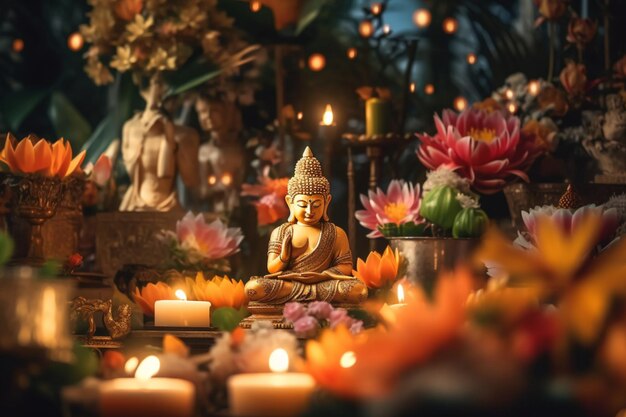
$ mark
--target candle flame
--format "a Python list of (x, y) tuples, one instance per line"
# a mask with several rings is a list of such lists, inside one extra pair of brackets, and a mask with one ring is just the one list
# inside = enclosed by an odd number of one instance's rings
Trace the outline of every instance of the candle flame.
[(158, 358), (154, 355), (150, 355), (143, 360), (139, 365), (135, 373), (135, 378), (142, 380), (147, 380), (151, 378), (159, 372), (160, 366), (160, 362)]
[(181, 289), (179, 289), (175, 291), (175, 296), (179, 299), (183, 301), (187, 301), (187, 297), (185, 292)]
[(322, 120), (322, 125), (324, 125), (329, 126), (333, 124), (333, 113), (332, 108), (330, 104), (327, 104), (325, 108), (325, 109)]
[(289, 367), (289, 358), (288, 354), (286, 350), (281, 348), (279, 348), (274, 350), (271, 354), (269, 358), (269, 367), (272, 372), (286, 372)]
[(402, 284), (398, 284), (397, 291), (397, 295), (398, 301), (399, 303), (403, 303), (405, 299), (404, 289), (403, 288)]
[(124, 366), (125, 374), (130, 375), (136, 370), (139, 363), (139, 361), (137, 357), (134, 356), (129, 359), (126, 362)]
[(343, 368), (349, 368), (355, 365), (357, 360), (356, 359), (355, 353), (352, 351), (347, 351), (341, 356), (340, 361), (340, 366)]
[(528, 89), (530, 94), (534, 96), (538, 95), (540, 89), (540, 85), (539, 81), (535, 80), (532, 80), (528, 85)]
[(228, 173), (224, 173), (221, 179), (222, 184), (223, 184), (226, 186), (228, 186), (232, 184), (232, 179), (233, 181), (232, 175)]

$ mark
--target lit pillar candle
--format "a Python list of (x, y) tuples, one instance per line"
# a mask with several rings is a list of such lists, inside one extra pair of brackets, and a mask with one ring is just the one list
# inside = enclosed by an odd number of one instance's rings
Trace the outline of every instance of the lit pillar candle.
[(366, 100), (366, 113), (365, 117), (366, 121), (366, 136), (381, 135), (386, 134), (391, 132), (391, 115), (390, 102), (386, 100), (377, 97), (373, 97)]
[(289, 367), (289, 360), (287, 352), (283, 349), (277, 349), (270, 355), (269, 364), (272, 373), (237, 374), (228, 379), (228, 389), (230, 409), (230, 414), (234, 416), (285, 417), (297, 416), (306, 408), (315, 387), (315, 382), (309, 374), (301, 373), (286, 372)]
[(194, 415), (195, 393), (195, 386), (190, 382), (185, 380), (172, 378), (152, 378), (160, 369), (159, 359), (155, 356), (148, 356), (137, 368), (134, 378), (119, 378), (103, 382), (100, 387), (99, 405), (101, 417), (190, 417)]
[(177, 290), (176, 295), (180, 300), (160, 300), (155, 302), (155, 326), (186, 327), (210, 327), (210, 311), (211, 303), (207, 301), (187, 301), (185, 292), (181, 290)]
[(337, 127), (334, 121), (334, 116), (331, 105), (327, 104), (324, 111), (322, 119), (319, 126), (319, 131), (318, 135), (320, 140), (324, 141), (333, 142), (337, 137)]

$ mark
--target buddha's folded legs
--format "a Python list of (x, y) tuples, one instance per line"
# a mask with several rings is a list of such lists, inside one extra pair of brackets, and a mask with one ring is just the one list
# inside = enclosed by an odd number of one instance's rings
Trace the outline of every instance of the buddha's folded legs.
[(357, 279), (351, 280), (328, 280), (314, 284), (306, 284), (301, 282), (262, 277), (254, 277), (246, 284), (245, 289), (248, 299), (255, 302), (277, 305), (295, 301), (299, 302), (318, 301), (324, 301), (342, 304), (356, 304), (364, 301), (367, 297), (367, 289), (365, 285)]

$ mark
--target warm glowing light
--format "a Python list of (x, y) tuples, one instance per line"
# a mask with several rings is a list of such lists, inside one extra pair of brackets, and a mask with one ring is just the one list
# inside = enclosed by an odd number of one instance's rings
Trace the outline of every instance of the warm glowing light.
[(269, 358), (269, 367), (272, 372), (286, 372), (289, 368), (289, 358), (288, 354), (286, 350), (281, 348), (279, 348), (274, 350), (271, 354)]
[(405, 299), (405, 295), (404, 291), (403, 286), (402, 284), (398, 284), (397, 291), (397, 299), (399, 303), (404, 303)]
[(391, 33), (391, 29), (390, 25), (386, 24), (385, 24), (383, 28), (384, 35), (385, 34), (389, 34)]
[(233, 178), (231, 174), (227, 173), (226, 173), (222, 175), (221, 181), (223, 185), (228, 186), (232, 184)]
[(360, 22), (358, 32), (359, 30), (359, 33), (362, 37), (367, 38), (373, 35), (374, 29), (372, 22), (368, 20), (365, 20)]
[(517, 107), (515, 103), (509, 103), (507, 106), (508, 111), (512, 114), (516, 113), (517, 109)]
[(458, 23), (456, 19), (452, 18), (445, 18), (443, 22), (443, 28), (444, 32), (448, 34), (452, 34), (456, 32), (458, 28)]
[(371, 10), (372, 14), (377, 15), (379, 15), (382, 11), (382, 4), (380, 3), (373, 3), (371, 7)]
[(430, 12), (426, 9), (419, 9), (414, 12), (413, 16), (413, 20), (416, 26), (421, 27), (419, 28), (424, 28), (430, 25), (432, 17)]
[(514, 94), (513, 90), (509, 89), (508, 88), (505, 92), (505, 97), (510, 100), (513, 99), (514, 95)]
[(139, 363), (139, 361), (137, 357), (134, 356), (129, 359), (126, 362), (124, 366), (125, 373), (130, 376), (136, 369)]
[(356, 58), (358, 53), (356, 48), (349, 48), (347, 51), (347, 55), (349, 59), (354, 59)]
[(454, 100), (454, 108), (458, 111), (463, 111), (468, 106), (468, 102), (464, 97), (460, 96)]
[(12, 43), (12, 50), (17, 53), (21, 52), (23, 50), (25, 45), (23, 39), (19, 38), (15, 39), (14, 39)]
[(325, 67), (326, 63), (326, 61), (325, 56), (319, 53), (311, 54), (308, 60), (308, 65), (311, 71), (320, 71)]
[(473, 53), (469, 53), (466, 58), (468, 64), (473, 65), (476, 63), (477, 59), (476, 55)]
[(78, 51), (83, 48), (84, 43), (84, 39), (82, 35), (78, 32), (73, 32), (75, 33), (70, 34), (67, 41), (69, 49), (73, 51)]
[(323, 115), (321, 124), (324, 125), (329, 126), (333, 124), (334, 117), (333, 114), (332, 108), (330, 104), (327, 104)]
[(175, 295), (179, 300), (186, 301), (187, 299), (186, 293), (183, 290), (179, 289), (175, 291)]
[(416, 85), (413, 81), (412, 83), (410, 83), (409, 89), (411, 93), (414, 93), (416, 90)]
[(354, 352), (352, 351), (347, 351), (341, 356), (340, 361), (340, 366), (343, 368), (349, 368), (355, 365), (356, 363), (356, 357)]
[(540, 85), (539, 81), (535, 80), (533, 80), (528, 83), (528, 90), (531, 95), (536, 96), (539, 94), (540, 89)]
[(297, 115), (297, 120), (302, 120), (303, 118), (303, 112), (298, 112)]
[(428, 84), (424, 86), (424, 91), (427, 95), (431, 95), (434, 94), (435, 90), (435, 88), (433, 84)]
[(150, 355), (143, 360), (139, 365), (135, 373), (135, 378), (143, 380), (147, 380), (151, 378), (159, 372), (160, 366), (160, 362), (158, 358), (154, 355)]
[(250, 2), (250, 9), (251, 11), (256, 13), (257, 12), (261, 9), (261, 5), (262, 6), (260, 1), (254, 1)]
[(210, 175), (207, 180), (208, 184), (211, 185), (215, 185), (217, 181), (217, 179), (215, 175)]

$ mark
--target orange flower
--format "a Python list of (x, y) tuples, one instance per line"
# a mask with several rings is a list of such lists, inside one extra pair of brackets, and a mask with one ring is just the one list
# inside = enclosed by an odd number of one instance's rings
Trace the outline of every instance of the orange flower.
[(154, 316), (154, 303), (159, 300), (176, 300), (177, 298), (173, 289), (167, 284), (163, 282), (157, 282), (156, 284), (150, 283), (145, 286), (141, 291), (137, 288), (135, 288), (134, 297), (134, 301), (138, 304), (145, 316)]
[(563, 92), (553, 86), (549, 86), (542, 88), (537, 98), (539, 105), (542, 110), (552, 110), (552, 114), (555, 116), (560, 117), (564, 116), (569, 110), (569, 105)]
[(535, 143), (538, 148), (548, 151), (554, 151), (558, 143), (556, 137), (558, 128), (551, 119), (545, 118), (539, 121), (532, 119), (527, 122), (523, 127), (521, 131), (522, 135), (534, 137)]
[(311, 340), (306, 345), (307, 369), (320, 386), (342, 396), (352, 398), (364, 398), (381, 395), (390, 390), (398, 379), (408, 368), (422, 363), (455, 338), (465, 319), (465, 302), (472, 288), (472, 278), (466, 270), (459, 270), (455, 273), (440, 276), (433, 292), (432, 303), (421, 288), (409, 287), (406, 291), (406, 306), (395, 311), (396, 318), (393, 323), (388, 323), (388, 328), (379, 327), (353, 335), (344, 327), (323, 331), (318, 341)]
[(15, 146), (15, 139), (12, 135), (8, 134), (5, 142), (5, 146), (0, 155), (0, 161), (5, 163), (11, 172), (17, 174), (41, 174), (45, 176), (64, 178), (79, 170), (85, 156), (85, 151), (80, 152), (76, 157), (72, 159), (72, 150), (70, 144), (61, 138), (52, 145), (44, 139), (40, 139), (33, 136), (29, 136), (21, 140)]
[(473, 103), (473, 107), (478, 110), (482, 110), (488, 113), (491, 113), (495, 111), (500, 111), (504, 109), (502, 105), (498, 101), (491, 97), (488, 97), (482, 101)]
[(568, 42), (575, 44), (579, 47), (583, 47), (592, 41), (597, 31), (597, 22), (590, 19), (585, 19), (577, 17), (573, 17), (570, 21), (568, 27), (568, 33), (566, 38)]
[(382, 256), (378, 252), (374, 251), (370, 252), (365, 262), (360, 257), (357, 261), (357, 270), (353, 270), (353, 275), (364, 283), (369, 288), (379, 288), (390, 282), (394, 281), (397, 277), (399, 264), (399, 254), (397, 248), (394, 252), (388, 245)]
[(577, 96), (581, 95), (585, 92), (587, 83), (586, 69), (584, 65), (569, 61), (566, 66), (561, 72), (559, 77), (563, 88), (567, 91), (570, 96)]
[(222, 277), (218, 276), (214, 276), (211, 280), (207, 280), (204, 276), (202, 272), (198, 272), (196, 276), (195, 281), (190, 278), (186, 278), (186, 282), (196, 300), (211, 302), (212, 310), (222, 307), (230, 307), (239, 309), (247, 304), (247, 300), (245, 295), (243, 282), (232, 279), (227, 276)]
[(561, 17), (565, 13), (567, 9), (567, 5), (565, 0), (534, 0), (535, 5), (537, 6), (540, 14), (546, 19), (551, 20), (555, 20)]
[(143, 5), (143, 0), (117, 0), (114, 6), (114, 10), (116, 15), (122, 19), (128, 21), (133, 20), (135, 15), (141, 12)]

